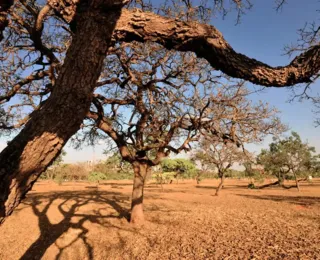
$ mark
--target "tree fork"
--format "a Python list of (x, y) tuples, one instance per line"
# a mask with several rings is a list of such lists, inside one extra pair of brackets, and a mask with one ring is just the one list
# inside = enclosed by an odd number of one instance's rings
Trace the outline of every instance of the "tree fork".
[[(109, 12), (99, 12), (99, 9), (87, 10), (77, 17), (77, 28), (71, 44), (67, 52), (65, 60), (60, 72), (53, 91), (49, 98), (40, 109), (32, 114), (31, 118), (24, 128), (8, 145), (0, 154), (0, 224), (9, 216), (32, 187), (34, 183), (40, 175), (53, 161), (60, 153), (63, 147), (71, 136), (78, 130), (89, 108), (91, 102), (93, 90), (101, 72), (106, 52), (110, 43), (112, 34), (115, 27), (116, 22), (120, 16), (121, 8), (116, 9), (118, 10), (113, 9)], [(101, 22), (103, 22), (107, 26), (101, 26)]]

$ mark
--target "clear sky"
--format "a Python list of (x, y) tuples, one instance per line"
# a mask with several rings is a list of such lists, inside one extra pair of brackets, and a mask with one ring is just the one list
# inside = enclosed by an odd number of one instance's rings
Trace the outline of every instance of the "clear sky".
[[(289, 63), (291, 59), (284, 55), (283, 49), (286, 44), (295, 43), (298, 38), (297, 29), (302, 28), (306, 22), (311, 22), (320, 18), (320, 13), (316, 11), (320, 9), (320, 4), (319, 0), (288, 0), (287, 3), (280, 12), (275, 12), (275, 1), (271, 0), (253, 0), (254, 5), (252, 10), (242, 17), (240, 24), (235, 25), (236, 17), (232, 12), (223, 20), (220, 18), (213, 18), (211, 23), (215, 26), (222, 32), (225, 38), (236, 51), (274, 66), (285, 65)], [(308, 140), (311, 145), (315, 146), (318, 152), (320, 152), (320, 141), (319, 128), (315, 128), (314, 123), (315, 115), (311, 112), (314, 108), (310, 102), (304, 101), (302, 104), (297, 101), (292, 103), (287, 103), (292, 93), (288, 90), (271, 88), (258, 95), (253, 96), (254, 100), (263, 100), (282, 111), (281, 118), (284, 123), (288, 124), (291, 129), (298, 132), (304, 140)], [(94, 159), (101, 159), (106, 157), (102, 153), (103, 149), (103, 145), (99, 145), (94, 148), (90, 147), (86, 147), (79, 151), (75, 151), (68, 144), (66, 148), (67, 154), (65, 161), (69, 162), (85, 161)], [(257, 151), (266, 146), (268, 139), (260, 146), (250, 145), (248, 149)], [(318, 81), (312, 87), (315, 92), (320, 92), (320, 82)], [(0, 138), (0, 151), (5, 145), (5, 140)]]

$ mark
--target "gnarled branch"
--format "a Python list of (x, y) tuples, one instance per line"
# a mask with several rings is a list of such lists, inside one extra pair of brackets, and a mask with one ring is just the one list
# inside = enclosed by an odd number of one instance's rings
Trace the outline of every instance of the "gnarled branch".
[(320, 46), (316, 45), (295, 58), (290, 64), (286, 66), (272, 67), (264, 63), (248, 57), (235, 51), (223, 37), (221, 33), (214, 27), (210, 25), (193, 22), (184, 22), (163, 17), (152, 13), (144, 12), (139, 10), (131, 11), (124, 9), (115, 29), (114, 38), (117, 41), (127, 41), (125, 42), (138, 41), (143, 42), (150, 41), (159, 43), (169, 49), (175, 49), (181, 51), (190, 51), (196, 53), (198, 57), (205, 58), (211, 65), (214, 68), (221, 71), (230, 76), (243, 79), (259, 85), (279, 87), (290, 86), (301, 83), (308, 83), (312, 81), (313, 76), (317, 74), (320, 70)]

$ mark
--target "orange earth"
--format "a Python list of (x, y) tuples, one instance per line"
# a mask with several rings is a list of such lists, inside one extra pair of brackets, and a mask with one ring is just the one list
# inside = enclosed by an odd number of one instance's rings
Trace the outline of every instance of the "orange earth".
[(183, 183), (160, 186), (148, 183), (145, 190), (145, 209), (146, 223), (139, 227), (130, 225), (127, 220), (130, 205), (131, 183), (127, 181), (110, 181), (99, 185), (84, 183), (64, 183), (60, 186), (54, 183), (44, 181), (38, 182), (17, 209), (0, 228), (0, 259), (6, 260), (19, 259), (122, 259), (320, 259), (320, 179), (314, 179), (312, 184), (302, 183), (300, 193), (295, 189), (285, 190), (275, 187), (262, 190), (250, 190), (246, 188), (248, 180), (226, 180), (225, 187), (219, 197), (213, 196), (218, 180), (206, 180), (197, 186), (194, 181), (184, 181)]

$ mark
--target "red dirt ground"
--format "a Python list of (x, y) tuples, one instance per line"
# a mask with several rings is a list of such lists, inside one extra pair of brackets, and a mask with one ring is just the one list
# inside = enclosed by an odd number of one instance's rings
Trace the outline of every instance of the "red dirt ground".
[(138, 229), (127, 222), (127, 210), (130, 206), (131, 182), (114, 181), (98, 185), (83, 183), (65, 183), (61, 186), (43, 181), (36, 184), (25, 200), (14, 213), (0, 228), (0, 259), (6, 260), (17, 259), (113, 259), (268, 259), (320, 259), (320, 179), (311, 184), (303, 183), (299, 194), (295, 189), (285, 190), (277, 188), (270, 188), (263, 190), (246, 190), (248, 181), (228, 180), (219, 197), (213, 196), (217, 181), (204, 181), (200, 186), (191, 181), (180, 184), (165, 185), (163, 190), (158, 185), (148, 184), (145, 193), (145, 207), (146, 223)]

